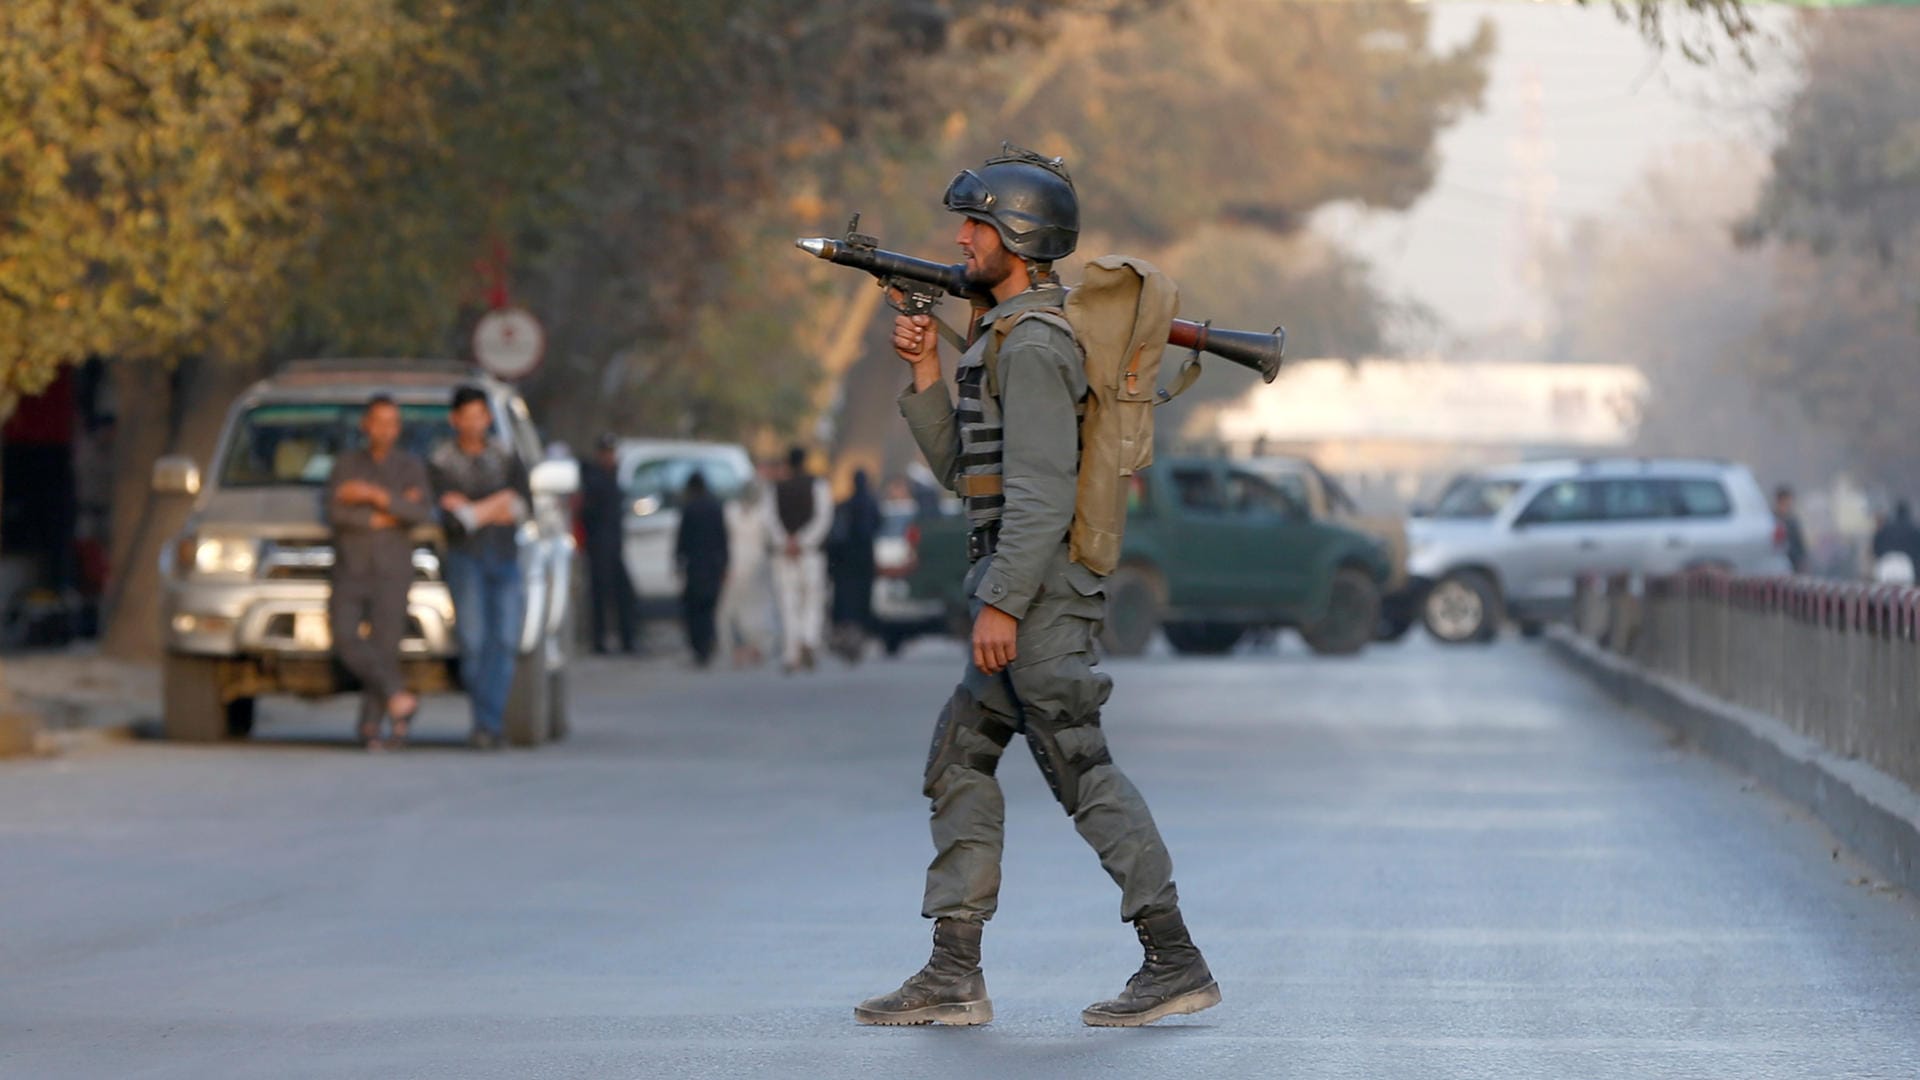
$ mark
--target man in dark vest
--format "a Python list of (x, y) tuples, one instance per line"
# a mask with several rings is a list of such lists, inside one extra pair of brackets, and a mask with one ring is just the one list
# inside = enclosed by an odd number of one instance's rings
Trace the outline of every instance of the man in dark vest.
[(773, 577), (780, 612), (784, 669), (789, 673), (814, 666), (822, 641), (825, 612), (825, 559), (821, 548), (832, 523), (833, 506), (827, 484), (808, 473), (806, 449), (795, 445), (789, 452), (786, 473), (777, 483), (769, 507), (768, 532), (773, 544)]
[(1063, 319), (1029, 317), (1011, 326), (987, 374), (992, 325), (1029, 309), (1058, 309), (1065, 299), (1050, 266), (1075, 248), (1078, 229), (1077, 198), (1062, 162), (1011, 148), (980, 171), (963, 171), (948, 188), (945, 206), (964, 217), (957, 238), (970, 282), (996, 301), (957, 370), (958, 408), (946, 393), (935, 331), (926, 315), (896, 318), (893, 346), (914, 374), (899, 406), (936, 476), (965, 500), (972, 565), (965, 582), (974, 620), (971, 662), (937, 722), (925, 774), (935, 856), (928, 869), (922, 914), (935, 921), (932, 958), (897, 990), (857, 1005), (856, 1020), (869, 1024), (984, 1023), (993, 1015), (980, 965), (983, 926), (996, 910), (1006, 809), (994, 772), (1010, 739), (1021, 733), (1059, 802), (1121, 890), (1120, 916), (1134, 925), (1146, 958), (1120, 995), (1085, 1008), (1082, 1021), (1093, 1026), (1137, 1026), (1218, 1003), (1220, 991), (1183, 924), (1168, 852), (1141, 794), (1112, 761), (1099, 721), (1112, 679), (1094, 670), (1093, 638), (1105, 606), (1101, 577), (1069, 557), (1068, 535), (1076, 501), (1080, 411), (1089, 391), (1079, 349)]

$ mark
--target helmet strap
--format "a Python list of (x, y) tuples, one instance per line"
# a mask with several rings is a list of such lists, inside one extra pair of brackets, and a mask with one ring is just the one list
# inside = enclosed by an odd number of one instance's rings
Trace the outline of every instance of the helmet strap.
[(1035, 288), (1058, 285), (1060, 281), (1052, 268), (1052, 262), (1022, 258), (1026, 267), (1030, 283), (1029, 288)]

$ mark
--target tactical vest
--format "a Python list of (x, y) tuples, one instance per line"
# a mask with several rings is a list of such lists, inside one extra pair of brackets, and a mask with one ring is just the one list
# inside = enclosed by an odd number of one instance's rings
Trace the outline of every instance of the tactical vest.
[(1074, 520), (1068, 537), (1072, 559), (1101, 575), (1111, 573), (1119, 564), (1131, 475), (1153, 461), (1153, 409), (1189, 388), (1200, 374), (1196, 353), (1187, 360), (1170, 390), (1157, 388), (1157, 377), (1170, 323), (1177, 309), (1177, 289), (1169, 278), (1145, 261), (1124, 256), (1106, 256), (1089, 263), (1081, 286), (1061, 292), (1061, 306), (1030, 306), (997, 320), (969, 349), (958, 370), (961, 453), (957, 490), (965, 501), (970, 524), (977, 529), (1000, 521), (1004, 510), (1002, 454), (1004, 435), (999, 404), (998, 354), (1002, 342), (1019, 322), (1036, 319), (1064, 331), (1080, 356), (1089, 390), (1075, 406), (1079, 434)]
[(1003, 467), (1004, 436), (1000, 404), (996, 395), (987, 392), (984, 354), (992, 335), (983, 335), (966, 354), (956, 372), (957, 392), (956, 418), (960, 440), (957, 491), (961, 494), (970, 526), (977, 530), (998, 522), (1004, 512)]

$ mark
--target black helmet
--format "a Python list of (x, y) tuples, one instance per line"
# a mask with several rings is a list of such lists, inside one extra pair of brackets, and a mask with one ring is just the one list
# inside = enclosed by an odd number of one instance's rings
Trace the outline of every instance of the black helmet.
[(954, 178), (945, 195), (944, 204), (949, 209), (993, 226), (1007, 249), (1024, 258), (1040, 262), (1051, 262), (1069, 255), (1077, 246), (1078, 204), (1072, 183), (1060, 157), (1049, 158), (1003, 143), (1003, 153), (988, 160), (979, 173), (967, 169)]

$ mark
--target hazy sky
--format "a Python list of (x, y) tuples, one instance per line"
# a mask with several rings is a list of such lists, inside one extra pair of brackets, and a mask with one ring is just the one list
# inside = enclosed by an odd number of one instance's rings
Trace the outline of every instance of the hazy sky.
[(1707, 141), (1763, 141), (1770, 135), (1765, 108), (1793, 86), (1790, 51), (1779, 38), (1790, 29), (1791, 14), (1778, 8), (1755, 11), (1771, 41), (1757, 43), (1754, 70), (1730, 54), (1703, 68), (1675, 52), (1658, 53), (1601, 1), (1587, 7), (1464, 0), (1434, 6), (1434, 46), (1445, 49), (1469, 37), (1482, 18), (1493, 21), (1499, 38), (1482, 111), (1472, 114), (1441, 136), (1441, 171), (1430, 194), (1406, 214), (1366, 213), (1334, 207), (1316, 216), (1316, 226), (1372, 259), (1383, 287), (1431, 306), (1453, 328), (1466, 333), (1534, 324), (1545, 316), (1530, 279), (1529, 256), (1535, 241), (1588, 216), (1646, 228), (1622, 202), (1650, 167)]

